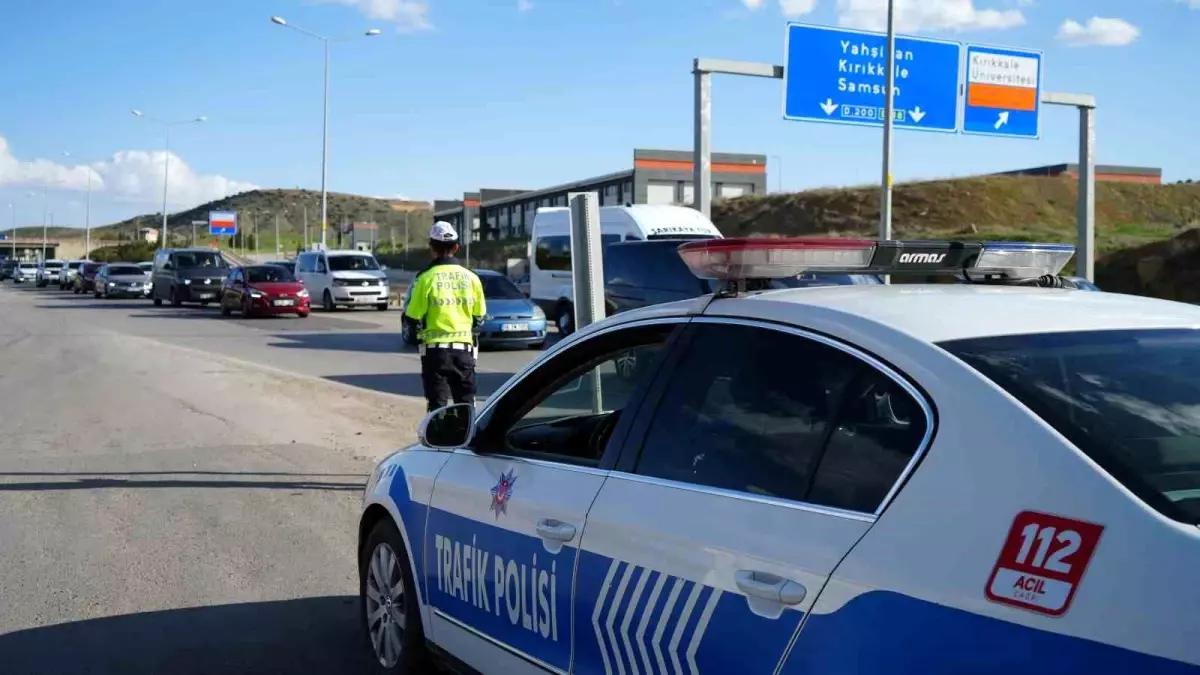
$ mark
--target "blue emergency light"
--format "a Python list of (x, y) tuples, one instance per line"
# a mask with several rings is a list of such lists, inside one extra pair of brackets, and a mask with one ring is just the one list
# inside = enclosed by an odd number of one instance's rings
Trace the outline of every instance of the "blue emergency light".
[(1075, 254), (1075, 247), (1067, 244), (900, 240), (876, 240), (845, 238), (752, 238), (695, 240), (681, 245), (677, 250), (694, 275), (728, 282), (787, 278), (814, 272), (902, 275), (950, 275), (981, 283), (1010, 283), (1056, 277)]

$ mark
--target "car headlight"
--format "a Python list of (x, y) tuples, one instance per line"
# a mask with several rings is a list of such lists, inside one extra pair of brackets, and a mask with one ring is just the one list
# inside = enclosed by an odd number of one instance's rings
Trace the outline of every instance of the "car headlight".
[(297, 293), (297, 297), (303, 298), (307, 298), (310, 295), (308, 291), (304, 289), (302, 289)]
[(256, 299), (260, 299), (264, 297), (264, 294), (260, 292), (254, 291), (253, 291), (249, 294), (251, 298)]
[(536, 320), (545, 320), (546, 316), (543, 309), (541, 307), (534, 305), (533, 318)]
[(484, 321), (491, 321), (494, 317), (490, 314), (486, 314), (482, 317)]
[(186, 285), (191, 285), (192, 281), (191, 279), (186, 279), (182, 282)]
[(115, 287), (117, 284), (114, 282), (109, 282), (108, 285), (110, 287)]

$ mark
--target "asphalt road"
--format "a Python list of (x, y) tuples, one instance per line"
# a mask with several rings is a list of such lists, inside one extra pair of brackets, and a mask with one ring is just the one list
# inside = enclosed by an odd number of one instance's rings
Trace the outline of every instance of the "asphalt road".
[[(376, 458), (409, 442), (423, 410), (415, 351), (399, 351), (398, 312), (340, 312), (303, 319), (222, 319), (214, 308), (155, 308), (147, 301), (110, 301), (5, 283), (0, 286), (0, 663), (2, 673), (295, 673), (358, 672), (366, 666), (356, 611), (355, 531), (361, 488)], [(481, 394), (488, 393), (536, 355), (535, 351), (485, 353), (481, 359)]]

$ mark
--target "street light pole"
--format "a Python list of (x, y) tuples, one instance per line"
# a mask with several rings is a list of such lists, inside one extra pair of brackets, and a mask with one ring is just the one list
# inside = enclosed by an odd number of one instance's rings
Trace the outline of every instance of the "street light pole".
[(169, 175), (170, 147), (170, 133), (172, 127), (187, 124), (200, 123), (206, 121), (206, 116), (199, 116), (191, 119), (171, 122), (162, 120), (148, 116), (140, 110), (135, 109), (130, 112), (135, 116), (149, 120), (165, 127), (166, 135), (164, 162), (164, 175), (162, 209), (162, 231), (159, 239), (161, 248), (165, 248), (169, 245), (168, 238), (168, 215), (167, 210)]
[(11, 211), (12, 227), (12, 259), (15, 263), (17, 259), (16, 251), (17, 247), (16, 241), (17, 235), (17, 219), (15, 203), (9, 203), (8, 205)]
[[(361, 36), (357, 33), (352, 35), (335, 38), (327, 37), (298, 27), (290, 24), (283, 18), (279, 16), (272, 16), (271, 21), (276, 24), (299, 32), (322, 41), (324, 50), (323, 116), (322, 133), (321, 186), (321, 239), (322, 249), (326, 249), (327, 239), (328, 206), (327, 198), (328, 137), (329, 97), (330, 43), (336, 41), (343, 41)], [(378, 29), (369, 29), (362, 36), (376, 36), (381, 33)]]

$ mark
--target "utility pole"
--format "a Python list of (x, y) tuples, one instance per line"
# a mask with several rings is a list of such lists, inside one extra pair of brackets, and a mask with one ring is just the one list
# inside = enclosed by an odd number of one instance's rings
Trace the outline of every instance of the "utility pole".
[(405, 228), (404, 241), (404, 266), (407, 271), (409, 264), (409, 250), (410, 246), (409, 227), (409, 211), (405, 210), (404, 215)]
[(303, 219), (304, 241), (303, 249), (307, 251), (310, 247), (309, 233), (307, 211), (307, 205), (303, 205)]
[(276, 212), (274, 226), (275, 224), (275, 251), (277, 258), (280, 254), (280, 242), (279, 235), (280, 237), (279, 226), (279, 214)]

